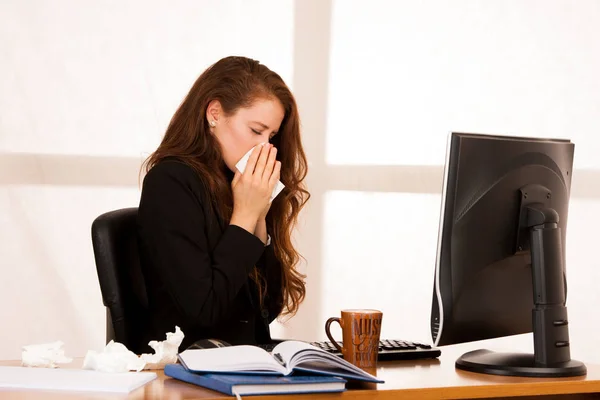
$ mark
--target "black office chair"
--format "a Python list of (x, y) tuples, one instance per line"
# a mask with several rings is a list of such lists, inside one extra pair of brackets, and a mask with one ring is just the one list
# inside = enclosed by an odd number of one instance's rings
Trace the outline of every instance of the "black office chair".
[(130, 350), (137, 354), (151, 351), (145, 336), (148, 324), (148, 305), (145, 284), (140, 266), (136, 230), (137, 208), (127, 208), (111, 211), (100, 215), (93, 221), (91, 229), (93, 249), (103, 302), (107, 309), (107, 320), (106, 341), (114, 340), (123, 344)]

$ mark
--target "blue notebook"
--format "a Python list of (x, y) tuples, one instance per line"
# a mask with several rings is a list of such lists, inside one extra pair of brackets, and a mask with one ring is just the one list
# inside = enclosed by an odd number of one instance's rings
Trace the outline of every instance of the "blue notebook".
[(241, 396), (246, 395), (281, 394), (308, 393), (341, 392), (345, 390), (346, 380), (337, 377), (323, 376), (289, 376), (257, 375), (196, 373), (189, 371), (179, 364), (167, 364), (164, 370), (164, 375), (183, 381), (233, 396), (237, 394)]

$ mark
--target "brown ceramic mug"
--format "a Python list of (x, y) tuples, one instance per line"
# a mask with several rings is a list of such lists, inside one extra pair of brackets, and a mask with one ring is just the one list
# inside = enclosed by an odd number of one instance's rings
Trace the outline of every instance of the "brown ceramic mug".
[[(325, 325), (325, 329), (327, 336), (334, 346), (342, 352), (344, 359), (360, 368), (372, 370), (377, 366), (377, 360), (382, 318), (382, 312), (377, 310), (363, 309), (341, 310), (341, 318), (332, 317), (327, 320)], [(338, 322), (342, 329), (342, 348), (338, 343), (332, 336), (330, 330), (330, 326), (332, 322)]]

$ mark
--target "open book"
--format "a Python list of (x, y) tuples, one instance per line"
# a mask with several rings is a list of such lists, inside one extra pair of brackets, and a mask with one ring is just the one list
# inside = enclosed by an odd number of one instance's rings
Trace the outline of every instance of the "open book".
[(296, 371), (314, 373), (370, 382), (383, 383), (383, 381), (337, 356), (304, 342), (296, 341), (285, 341), (274, 347), (271, 353), (257, 346), (245, 345), (205, 349), (189, 349), (179, 353), (178, 358), (182, 365), (190, 371), (200, 373), (229, 373), (273, 375), (287, 376)]

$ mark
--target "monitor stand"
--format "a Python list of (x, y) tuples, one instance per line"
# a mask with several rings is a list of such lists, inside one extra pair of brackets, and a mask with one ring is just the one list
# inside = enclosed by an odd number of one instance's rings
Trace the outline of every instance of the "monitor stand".
[(487, 350), (476, 350), (463, 354), (456, 362), (456, 368), (469, 371), (489, 374), (531, 377), (564, 377), (585, 375), (588, 371), (583, 363), (570, 358), (570, 350), (566, 301), (566, 280), (563, 265), (563, 257), (561, 237), (561, 231), (558, 225), (558, 213), (547, 205), (551, 198), (550, 190), (540, 185), (528, 185), (521, 189), (520, 231), (517, 237), (516, 250), (520, 251), (529, 246), (531, 252), (534, 304), (532, 319), (534, 346), (534, 353), (500, 353)]

